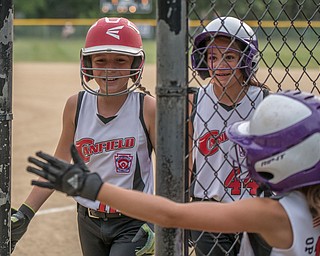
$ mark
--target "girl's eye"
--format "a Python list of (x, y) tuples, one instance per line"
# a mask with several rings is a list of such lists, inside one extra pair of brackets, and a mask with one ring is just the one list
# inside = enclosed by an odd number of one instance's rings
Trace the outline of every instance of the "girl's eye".
[(118, 58), (116, 61), (121, 64), (123, 64), (127, 62), (129, 60), (122, 58)]
[(208, 60), (212, 62), (216, 60), (218, 58), (216, 56), (210, 55), (208, 58)]
[(106, 61), (103, 59), (95, 59), (92, 61), (98, 64), (102, 64)]
[(224, 59), (229, 61), (233, 61), (238, 59), (238, 56), (234, 54), (225, 54), (224, 57)]
[(230, 55), (226, 55), (225, 58), (226, 59), (230, 60), (234, 59), (234, 56)]

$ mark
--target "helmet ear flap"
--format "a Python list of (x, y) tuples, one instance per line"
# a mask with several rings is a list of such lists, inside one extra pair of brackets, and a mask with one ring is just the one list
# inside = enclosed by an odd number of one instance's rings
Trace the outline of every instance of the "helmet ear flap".
[(244, 57), (241, 63), (241, 66), (244, 67), (243, 72), (245, 79), (249, 79), (253, 76), (254, 76), (258, 69), (259, 55), (257, 50), (248, 44), (245, 43), (240, 41), (241, 40), (236, 40), (240, 43), (243, 54), (244, 52)]
[[(136, 82), (139, 77), (140, 76), (141, 76), (142, 71), (144, 64), (144, 59), (143, 55), (141, 56), (134, 56), (134, 58), (131, 67), (132, 70), (130, 74), (132, 74), (131, 78), (133, 82)], [(136, 71), (139, 70), (141, 69), (141, 71), (139, 72)], [(134, 74), (136, 75), (133, 75)]]
[[(194, 65), (193, 69), (198, 69), (197, 71), (200, 77), (204, 80), (210, 76), (209, 71), (208, 73), (206, 62), (203, 60), (206, 59), (207, 54), (206, 52), (197, 50), (192, 55), (192, 57)], [(206, 56), (203, 56), (204, 55)]]
[(209, 71), (207, 69), (207, 64), (206, 62), (207, 58), (206, 43), (207, 39), (206, 38), (200, 42), (199, 43), (197, 47), (193, 52), (191, 56), (192, 60), (192, 65), (194, 70), (198, 70), (197, 71), (200, 77), (204, 80), (209, 77), (210, 77)]
[(87, 82), (91, 80), (93, 75), (92, 66), (91, 58), (90, 56), (86, 56), (82, 55), (82, 51), (81, 54), (81, 73), (84, 77), (85, 81)]
[(251, 66), (251, 73), (256, 73), (258, 71), (259, 67), (259, 60), (260, 58), (258, 53), (256, 53), (253, 57), (252, 55)]
[[(131, 70), (131, 74), (134, 74), (135, 72), (134, 70), (141, 68), (142, 63), (142, 59), (141, 56), (135, 56), (132, 63), (131, 68), (131, 69), (135, 69), (132, 71)], [(131, 77), (133, 82), (135, 82), (136, 81), (138, 77), (137, 75), (134, 75)]]

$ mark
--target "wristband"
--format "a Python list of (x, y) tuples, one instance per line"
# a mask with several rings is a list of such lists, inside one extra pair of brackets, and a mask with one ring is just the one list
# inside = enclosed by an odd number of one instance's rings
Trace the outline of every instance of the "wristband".
[(20, 206), (19, 211), (21, 211), (29, 220), (29, 221), (34, 217), (35, 213), (35, 212), (31, 207), (24, 203)]

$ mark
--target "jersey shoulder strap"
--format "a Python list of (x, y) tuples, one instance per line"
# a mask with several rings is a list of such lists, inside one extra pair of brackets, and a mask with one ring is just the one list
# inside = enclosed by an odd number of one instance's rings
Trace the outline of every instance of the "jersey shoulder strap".
[(142, 123), (144, 124), (144, 118), (143, 114), (144, 102), (145, 94), (143, 93), (139, 93), (140, 110), (139, 117)]
[(149, 155), (151, 155), (153, 148), (153, 147), (148, 130), (144, 119), (144, 101), (146, 94), (144, 93), (139, 93), (139, 100), (140, 108), (139, 119), (145, 133), (148, 143), (148, 149)]
[(82, 102), (82, 101), (85, 91), (80, 91), (78, 94), (77, 106), (76, 110), (75, 119), (75, 130), (76, 132), (78, 122), (79, 114)]

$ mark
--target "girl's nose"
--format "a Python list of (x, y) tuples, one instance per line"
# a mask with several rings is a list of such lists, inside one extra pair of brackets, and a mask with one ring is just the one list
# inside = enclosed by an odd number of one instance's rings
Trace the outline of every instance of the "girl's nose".
[(115, 72), (116, 70), (114, 65), (111, 64), (113, 63), (109, 63), (105, 65), (105, 71), (107, 74), (111, 74)]
[(107, 64), (106, 62), (105, 68), (109, 70), (111, 70), (113, 67), (112, 63), (108, 62)]
[(225, 68), (229, 67), (228, 63), (226, 61), (222, 56), (220, 59), (219, 57), (215, 63), (214, 62), (214, 67), (217, 68)]

